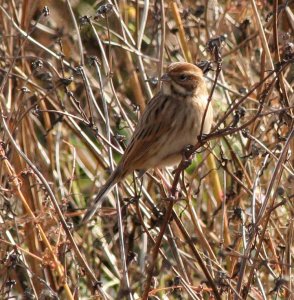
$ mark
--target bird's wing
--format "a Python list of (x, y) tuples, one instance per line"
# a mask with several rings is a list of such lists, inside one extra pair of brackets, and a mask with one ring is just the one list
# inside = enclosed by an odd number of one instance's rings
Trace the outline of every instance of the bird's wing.
[(159, 151), (160, 143), (159, 138), (170, 131), (170, 124), (172, 120), (167, 115), (163, 117), (162, 113), (166, 111), (166, 114), (170, 115), (170, 110), (166, 109), (166, 105), (170, 105), (169, 98), (159, 93), (152, 99), (150, 101), (141, 117), (130, 142), (126, 149), (121, 162), (122, 168), (126, 170), (126, 173), (132, 172), (136, 169), (144, 169), (144, 163)]
[(161, 136), (166, 134), (170, 128), (170, 122), (169, 118), (163, 117), (162, 114), (167, 103), (168, 99), (158, 94), (148, 102), (145, 112), (142, 115), (130, 142), (124, 154), (120, 163), (104, 185), (100, 190), (91, 206), (87, 210), (83, 218), (82, 223), (85, 223), (90, 220), (95, 213), (101, 206), (104, 198), (114, 185), (131, 172), (137, 169), (144, 169), (145, 163), (151, 156), (156, 154), (156, 152), (160, 150), (158, 141)]

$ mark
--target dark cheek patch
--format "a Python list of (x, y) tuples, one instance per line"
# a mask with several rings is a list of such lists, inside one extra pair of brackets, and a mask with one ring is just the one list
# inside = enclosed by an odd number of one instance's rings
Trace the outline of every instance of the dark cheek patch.
[(195, 80), (191, 80), (189, 81), (188, 81), (184, 83), (182, 83), (182, 86), (186, 88), (188, 91), (192, 91), (196, 89), (197, 85), (197, 81), (196, 83)]

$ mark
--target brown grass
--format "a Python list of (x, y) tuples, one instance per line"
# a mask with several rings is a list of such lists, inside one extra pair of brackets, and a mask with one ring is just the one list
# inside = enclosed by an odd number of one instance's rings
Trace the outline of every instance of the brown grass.
[[(0, 142), (0, 299), (156, 299), (293, 299), (294, 208), (293, 203), (294, 180), (293, 73), (294, 49), (293, 40), (294, 24), (293, 1), (217, 1), (122, 1), (95, 3), (91, 1), (65, 1), (1, 0), (0, 5), (0, 107), (1, 113)], [(157, 90), (158, 79), (168, 62), (185, 60), (192, 62), (209, 61), (212, 68), (206, 75), (215, 112), (215, 122), (212, 132), (199, 141), (195, 157), (188, 169), (185, 160), (174, 170), (150, 170), (141, 180), (131, 176), (111, 193), (96, 218), (85, 226), (78, 226), (84, 209), (103, 184), (118, 161), (146, 102)], [(162, 175), (168, 184), (163, 184)]]

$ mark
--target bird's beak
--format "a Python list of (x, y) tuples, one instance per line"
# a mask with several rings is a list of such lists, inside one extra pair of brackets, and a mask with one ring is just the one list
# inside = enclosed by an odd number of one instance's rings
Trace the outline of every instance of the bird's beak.
[(166, 82), (171, 80), (170, 76), (166, 73), (165, 74), (161, 76), (160, 81)]

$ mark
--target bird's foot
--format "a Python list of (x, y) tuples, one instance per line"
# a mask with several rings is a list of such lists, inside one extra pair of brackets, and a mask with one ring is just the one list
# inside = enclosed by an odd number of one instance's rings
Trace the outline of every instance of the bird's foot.
[(206, 137), (207, 139), (208, 134), (202, 133), (202, 134), (198, 136), (198, 142), (201, 143), (204, 141), (205, 141)]

